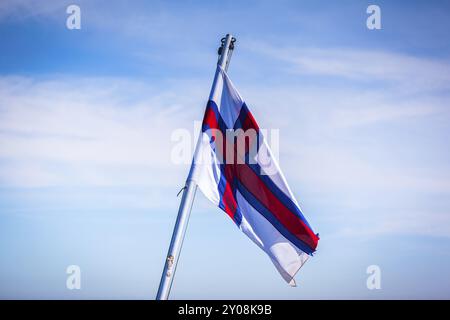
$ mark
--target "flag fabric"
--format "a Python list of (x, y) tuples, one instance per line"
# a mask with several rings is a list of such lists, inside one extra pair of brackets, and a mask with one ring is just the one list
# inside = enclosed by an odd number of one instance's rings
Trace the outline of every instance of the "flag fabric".
[(207, 104), (201, 130), (188, 179), (194, 181), (205, 196), (224, 211), (247, 236), (267, 254), (283, 278), (292, 286), (296, 285), (294, 276), (316, 249), (319, 239), (306, 220), (283, 175), (262, 132), (247, 106), (224, 70), (218, 65), (217, 70), (215, 88)]

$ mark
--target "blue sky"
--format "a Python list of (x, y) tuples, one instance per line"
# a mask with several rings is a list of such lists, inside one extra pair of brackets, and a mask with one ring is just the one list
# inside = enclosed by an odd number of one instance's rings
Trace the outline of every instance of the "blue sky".
[[(262, 128), (280, 128), (280, 164), (311, 225), (321, 236), (317, 254), (302, 268), (297, 277), (298, 288), (287, 287), (263, 252), (247, 239), (223, 213), (197, 194), (171, 298), (305, 299), (330, 298), (450, 298), (450, 150), (447, 143), (450, 132), (450, 43), (447, 39), (450, 26), (450, 5), (443, 1), (338, 1), (133, 1), (4, 1), (0, 3), (0, 272), (0, 298), (125, 298), (154, 299), (179, 203), (176, 196), (187, 174), (188, 166), (171, 163), (171, 132), (182, 127), (193, 132), (194, 122), (200, 120), (210, 88), (220, 38), (230, 31), (238, 38), (229, 73)], [(370, 3), (381, 6), (382, 30), (366, 29), (366, 8)], [(81, 290), (66, 290), (66, 266), (78, 264), (82, 271)], [(81, 30), (66, 29), (66, 7), (73, 2), (81, 7)], [(377, 264), (381, 269), (381, 290), (366, 289), (366, 267)]]

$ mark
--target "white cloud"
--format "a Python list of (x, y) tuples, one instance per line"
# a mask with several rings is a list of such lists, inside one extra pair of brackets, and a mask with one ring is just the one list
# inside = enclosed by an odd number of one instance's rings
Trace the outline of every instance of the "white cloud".
[[(314, 209), (329, 210), (336, 207), (330, 212), (305, 213), (313, 219), (331, 222), (335, 236), (370, 236), (393, 234), (402, 234), (450, 237), (450, 218), (447, 198), (450, 191), (450, 168), (447, 163), (450, 155), (447, 151), (450, 117), (448, 90), (450, 86), (450, 62), (420, 58), (404, 54), (351, 49), (335, 49), (275, 48), (269, 45), (260, 43), (248, 47), (256, 52), (281, 60), (284, 64), (274, 72), (285, 71), (287, 80), (272, 87), (249, 86), (244, 96), (257, 119), (281, 130), (280, 160), (289, 181), (300, 188), (293, 187), (294, 193), (303, 195), (302, 189), (319, 197), (323, 205)], [(311, 206), (311, 200), (300, 198), (300, 202)], [(298, 74), (301, 80), (292, 82), (292, 74)], [(436, 199), (440, 200), (440, 207), (435, 207)]]
[(163, 185), (182, 169), (173, 165), (170, 160), (171, 141), (170, 136), (173, 130), (180, 127), (186, 127), (195, 110), (200, 112), (204, 103), (201, 98), (204, 94), (197, 84), (187, 82), (179, 87), (165, 89), (152, 87), (140, 82), (114, 78), (58, 78), (51, 80), (40, 80), (17, 77), (1, 77), (0, 82), (0, 157), (4, 162), (0, 171), (0, 175), (3, 184), (11, 183), (16, 186), (63, 185), (80, 184), (119, 185), (124, 184)]
[(0, 20), (6, 18), (11, 18), (15, 19), (20, 20), (31, 18), (42, 17), (47, 17), (53, 15), (58, 12), (65, 13), (65, 8), (73, 2), (67, 1), (55, 1), (43, 0), (39, 1), (29, 0), (4, 0), (0, 2)]
[[(446, 150), (447, 143), (443, 129), (436, 130), (442, 122), (450, 123), (447, 96), (431, 92), (447, 85), (439, 75), (429, 81), (435, 84), (424, 89), (417, 86), (407, 93), (401, 83), (410, 75), (401, 68), (397, 68), (398, 76), (389, 74), (385, 77), (370, 68), (355, 75), (350, 63), (345, 58), (342, 63), (344, 72), (334, 70), (331, 74), (352, 79), (349, 85), (327, 84), (325, 93), (321, 83), (315, 83), (313, 76), (307, 86), (287, 81), (266, 88), (262, 82), (238, 86), (262, 128), (281, 128), (281, 165), (295, 193), (302, 194), (301, 185), (327, 197), (335, 197), (331, 204), (347, 209), (350, 214), (333, 225), (337, 234), (353, 234), (365, 229), (366, 234), (391, 233), (423, 234), (423, 216), (419, 215), (411, 220), (409, 199), (414, 198), (426, 202), (429, 195), (446, 195), (450, 193), (448, 155), (439, 150)], [(173, 129), (184, 128), (191, 130), (192, 121), (200, 119), (209, 86), (207, 79), (200, 85), (197, 81), (188, 79), (164, 81), (156, 85), (124, 78), (94, 78), (49, 76), (45, 78), (33, 78), (4, 76), (0, 78), (0, 184), (23, 187), (32, 186), (150, 186), (153, 191), (182, 185), (188, 166), (177, 166), (170, 162), (170, 135)], [(416, 209), (430, 216), (426, 224), (426, 234), (446, 236), (450, 234), (444, 225), (448, 214), (422, 208)], [(360, 74), (373, 76), (383, 85), (358, 87)], [(310, 73), (321, 74), (327, 63), (325, 58), (310, 64)], [(389, 212), (379, 211), (375, 223), (368, 223), (373, 212), (366, 208), (391, 207)], [(411, 134), (405, 138), (391, 137), (384, 133), (401, 134), (405, 124), (410, 124)], [(423, 130), (428, 130), (433, 144), (421, 140)], [(162, 193), (151, 199), (165, 201)], [(427, 66), (426, 61), (422, 67), (415, 65), (415, 73)], [(422, 60), (405, 59), (419, 65)], [(435, 72), (426, 71), (430, 78)], [(359, 61), (365, 60), (361, 57), (353, 57)], [(388, 52), (382, 57), (392, 57)]]
[(450, 86), (450, 63), (445, 60), (422, 58), (400, 53), (362, 49), (346, 48), (309, 48), (287, 47), (275, 47), (262, 43), (255, 43), (247, 47), (261, 54), (265, 54), (288, 63), (290, 72), (331, 77), (339, 77), (360, 82), (382, 81), (390, 85), (395, 85), (397, 90), (401, 88), (410, 94), (430, 90), (448, 90)]
[(433, 237), (450, 237), (450, 213), (437, 211), (424, 211), (410, 210), (406, 212), (399, 210), (392, 209), (385, 212), (381, 215), (377, 215), (370, 217), (352, 217), (346, 216), (342, 217), (344, 220), (353, 222), (343, 227), (336, 233), (330, 237), (369, 238), (386, 235), (413, 235)]

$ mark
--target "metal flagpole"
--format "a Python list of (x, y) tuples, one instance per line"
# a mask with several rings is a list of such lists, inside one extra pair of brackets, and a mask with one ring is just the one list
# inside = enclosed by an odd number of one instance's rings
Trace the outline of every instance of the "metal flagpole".
[[(188, 178), (185, 185), (177, 217), (168, 252), (156, 298), (158, 300), (167, 300), (169, 295), (176, 269), (186, 231), (191, 210), (195, 196), (197, 186), (195, 182)], [(219, 56), (218, 65), (227, 70), (234, 47), (235, 38), (233, 38), (231, 34), (227, 34), (226, 37), (221, 40), (222, 44), (218, 52)], [(216, 72), (211, 90), (210, 97), (214, 94), (219, 73)]]

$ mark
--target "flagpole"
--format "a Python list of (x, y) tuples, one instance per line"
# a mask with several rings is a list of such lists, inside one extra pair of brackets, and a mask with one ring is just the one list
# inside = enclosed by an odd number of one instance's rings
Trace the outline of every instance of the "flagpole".
[[(160, 282), (159, 288), (157, 293), (156, 300), (167, 300), (169, 296), (182, 246), (188, 223), (197, 187), (196, 183), (188, 177), (184, 188), (182, 197), (169, 248)], [(235, 41), (231, 34), (227, 34), (226, 37), (221, 40), (222, 44), (219, 50), (219, 56), (218, 65), (226, 70), (228, 68)], [(214, 94), (216, 87), (217, 79), (220, 73), (216, 72), (210, 94), (211, 98)]]

